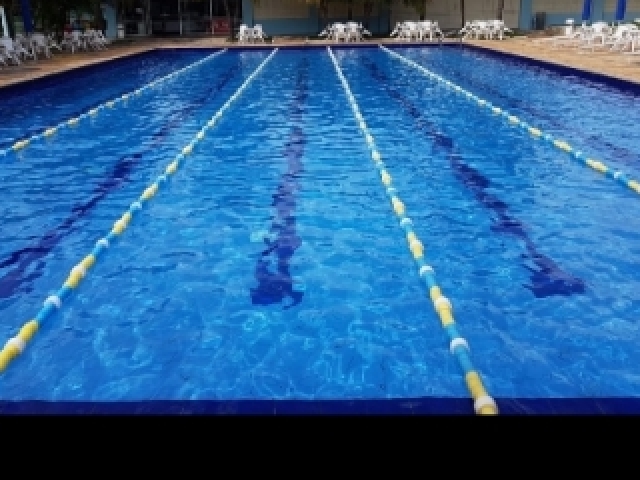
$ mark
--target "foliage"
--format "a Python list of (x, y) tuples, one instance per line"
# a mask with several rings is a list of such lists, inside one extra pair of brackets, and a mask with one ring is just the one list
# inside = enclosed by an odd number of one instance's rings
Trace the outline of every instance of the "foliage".
[[(106, 22), (103, 16), (101, 4), (108, 3), (108, 0), (30, 0), (32, 15), (35, 25), (47, 32), (54, 32), (60, 35), (69, 20), (69, 14), (72, 12), (79, 16), (83, 14), (89, 14), (93, 16), (95, 28), (104, 30), (106, 26)], [(132, 8), (135, 4), (135, 0), (112, 0), (112, 4), (116, 7), (116, 10), (121, 16), (126, 8)], [(7, 11), (12, 12), (21, 4), (20, 0), (0, 0), (0, 5), (5, 6)]]
[[(98, 28), (103, 28), (104, 20), (100, 6), (102, 0), (30, 0), (32, 17), (35, 25), (41, 27), (44, 31), (60, 33), (68, 22), (70, 12), (74, 12), (78, 15), (88, 13), (93, 15)], [(0, 0), (0, 5), (4, 6), (8, 12), (14, 12), (20, 5), (20, 0)], [(131, 0), (123, 0), (128, 3)]]

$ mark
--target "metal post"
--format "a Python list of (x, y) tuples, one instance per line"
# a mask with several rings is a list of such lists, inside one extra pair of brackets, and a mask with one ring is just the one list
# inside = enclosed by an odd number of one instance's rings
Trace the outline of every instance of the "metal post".
[(181, 37), (183, 33), (182, 16), (181, 6), (182, 0), (178, 0), (178, 4), (179, 22), (179, 33)]
[(145, 24), (146, 34), (149, 35), (152, 33), (152, 29), (151, 8), (151, 0), (147, 0), (145, 12)]
[(183, 0), (184, 4), (183, 7), (185, 11), (184, 15), (186, 20), (187, 20), (186, 25), (183, 25), (183, 32), (188, 36), (191, 32), (191, 14), (188, 8), (189, 2), (189, 0)]
[(4, 9), (4, 7), (0, 6), (0, 18), (2, 26), (3, 37), (5, 38), (9, 38), (9, 33), (7, 21)]

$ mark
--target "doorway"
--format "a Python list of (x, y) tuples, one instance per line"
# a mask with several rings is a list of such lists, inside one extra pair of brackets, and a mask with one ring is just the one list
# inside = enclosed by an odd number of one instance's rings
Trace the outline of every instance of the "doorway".
[[(151, 0), (151, 32), (156, 35), (189, 35), (222, 34), (220, 27), (228, 23), (224, 0)], [(242, 16), (242, 0), (227, 0), (231, 11), (234, 15), (233, 24), (239, 23)], [(219, 26), (217, 33), (215, 25)]]

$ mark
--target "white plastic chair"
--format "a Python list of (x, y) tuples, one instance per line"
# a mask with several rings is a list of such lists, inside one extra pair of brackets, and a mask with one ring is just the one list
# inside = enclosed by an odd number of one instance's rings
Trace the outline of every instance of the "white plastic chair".
[(631, 41), (630, 46), (630, 50), (622, 52), (626, 57), (630, 63), (634, 57), (640, 56), (640, 30), (631, 30), (627, 33)]
[(392, 38), (395, 37), (399, 37), (399, 36), (401, 32), (402, 24), (399, 22), (397, 22), (394, 28), (390, 34), (391, 39)]
[(23, 61), (30, 58), (36, 61), (36, 55), (34, 50), (32, 46), (31, 39), (20, 34), (17, 34), (15, 40), (13, 40), (13, 47), (15, 51)]
[(250, 29), (245, 24), (241, 24), (239, 28), (238, 36), (237, 38), (240, 43), (250, 42), (252, 37), (252, 33)]
[(437, 21), (432, 21), (426, 20), (424, 21), (418, 22), (419, 36), (420, 40), (424, 41), (428, 38), (430, 42), (433, 41), (439, 36), (443, 39), (444, 35), (439, 26)]
[(3, 53), (4, 58), (8, 61), (12, 62), (17, 65), (20, 65), (22, 62), (19, 52), (15, 49), (14, 42), (11, 38), (5, 37), (2, 38), (0, 38), (0, 47), (2, 47)]
[(8, 55), (5, 54), (5, 51), (3, 45), (0, 45), (0, 63), (5, 66), (7, 66), (7, 62), (9, 59)]
[(414, 41), (420, 41), (421, 39), (421, 32), (419, 26), (417, 22), (409, 21), (404, 23), (405, 24), (409, 40)]
[(475, 20), (471, 22), (466, 22), (465, 26), (458, 33), (462, 35), (462, 40), (471, 39), (477, 40), (482, 38), (489, 39), (490, 37), (490, 31), (488, 22)]
[(420, 41), (423, 41), (429, 38), (429, 41), (433, 41), (432, 21), (426, 20), (425, 21), (421, 21), (417, 23)]
[(53, 33), (46, 36), (46, 38), (47, 44), (50, 51), (54, 49), (54, 48), (61, 52), (62, 52), (63, 48), (56, 40)]
[(333, 38), (335, 42), (340, 42), (340, 40), (344, 40), (345, 42), (349, 42), (349, 33), (345, 24), (339, 23), (334, 23), (333, 28)]
[(254, 41), (260, 41), (264, 43), (265, 41), (265, 35), (261, 24), (256, 24), (251, 30), (251, 40)]
[(475, 21), (474, 24), (474, 31), (473, 29), (475, 39), (480, 39), (482, 38), (487, 39), (491, 39), (492, 31), (489, 22), (485, 21)]
[(605, 22), (595, 22), (589, 27), (584, 28), (585, 32), (581, 42), (578, 46), (582, 49), (589, 49), (593, 50), (604, 46), (606, 41), (612, 34), (611, 27)]
[(569, 41), (573, 41), (579, 36), (579, 31), (575, 29), (575, 23), (574, 19), (570, 18), (565, 20), (565, 26), (562, 34), (544, 38), (534, 40), (533, 43), (536, 44), (543, 44), (557, 42)]
[(488, 22), (488, 34), (490, 39), (495, 39), (504, 40), (504, 34), (508, 32), (512, 32), (512, 30), (507, 27), (502, 20), (491, 20)]
[(443, 40), (445, 36), (444, 32), (441, 29), (439, 25), (438, 21), (432, 21), (432, 31), (434, 35), (434, 39), (435, 38), (439, 36), (441, 41), (442, 40)]
[(349, 40), (358, 41), (362, 41), (365, 35), (370, 37), (371, 33), (365, 29), (361, 23), (352, 22), (348, 22), (346, 25), (348, 32), (349, 36)]
[(70, 49), (73, 54), (77, 50), (86, 50), (86, 44), (85, 39), (82, 33), (78, 31), (74, 31), (70, 33), (65, 33), (61, 46), (65, 47)]
[(356, 42), (361, 40), (361, 36), (360, 27), (356, 22), (347, 22), (347, 24), (345, 25), (347, 33), (347, 41), (352, 41)]
[(551, 44), (552, 48), (567, 47), (576, 47), (581, 45), (587, 43), (592, 30), (584, 21), (580, 26), (574, 29), (571, 34), (559, 36), (551, 39)]
[(461, 36), (462, 41), (472, 37), (474, 31), (474, 27), (472, 23), (468, 21), (467, 21), (463, 27), (458, 32)]
[(631, 49), (634, 37), (632, 32), (637, 31), (638, 27), (634, 24), (620, 24), (614, 28), (613, 33), (607, 38), (601, 46), (613, 52), (617, 51), (619, 52)]
[(84, 36), (87, 47), (96, 50), (103, 50), (107, 48), (108, 40), (106, 39), (101, 31), (91, 29), (86, 32)]
[(332, 25), (329, 25), (318, 34), (319, 37), (324, 37), (327, 39), (332, 39)]
[(51, 49), (48, 41), (44, 34), (40, 33), (35, 33), (31, 35), (31, 43), (33, 51), (37, 56), (40, 52), (47, 58), (51, 58)]
[(391, 32), (390, 37), (396, 37), (396, 40), (403, 40), (410, 41), (414, 35), (411, 27), (408, 22), (398, 22), (395, 27), (393, 31)]

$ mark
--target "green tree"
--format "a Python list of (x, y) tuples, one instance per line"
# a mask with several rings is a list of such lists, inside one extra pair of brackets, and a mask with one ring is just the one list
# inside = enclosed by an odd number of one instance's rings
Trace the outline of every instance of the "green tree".
[[(69, 20), (69, 16), (70, 12), (75, 12), (77, 16), (87, 13), (94, 15), (95, 28), (104, 29), (105, 23), (100, 6), (102, 0), (30, 0), (33, 19), (36, 27), (48, 32), (53, 32), (57, 34), (61, 34)], [(4, 5), (8, 15), (21, 3), (17, 0), (0, 0), (0, 5)], [(131, 0), (123, 0), (126, 2), (131, 2)], [(13, 24), (12, 18), (9, 22)]]
[(93, 13), (93, 0), (58, 0), (54, 2), (46, 0), (31, 0), (31, 4), (34, 21), (44, 30), (49, 32), (53, 32), (57, 35), (61, 35), (65, 26), (68, 22), (70, 12), (74, 12), (78, 17), (84, 13)]

